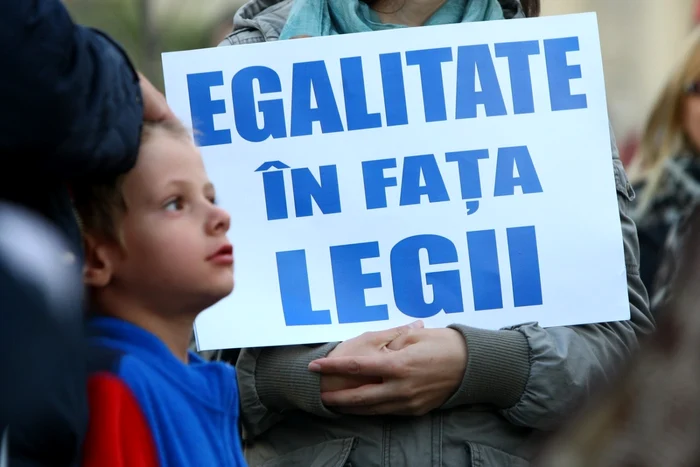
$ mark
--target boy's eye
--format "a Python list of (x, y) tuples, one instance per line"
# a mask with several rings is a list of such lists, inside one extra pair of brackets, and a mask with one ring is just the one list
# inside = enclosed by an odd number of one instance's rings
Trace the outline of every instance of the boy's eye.
[(164, 205), (164, 209), (167, 211), (177, 211), (182, 210), (184, 205), (183, 200), (181, 197), (177, 197), (170, 200)]
[(217, 201), (216, 197), (212, 196), (208, 197), (208, 199), (213, 205), (217, 205)]

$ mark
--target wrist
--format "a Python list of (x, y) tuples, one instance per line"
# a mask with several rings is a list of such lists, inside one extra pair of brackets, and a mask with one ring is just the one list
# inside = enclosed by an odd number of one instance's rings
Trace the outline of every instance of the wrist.
[(308, 371), (308, 364), (313, 360), (325, 357), (336, 344), (330, 343), (313, 347), (301, 346), (277, 347), (264, 349), (257, 358), (254, 374), (256, 391), (262, 404), (269, 409), (276, 412), (281, 412), (292, 409), (299, 409), (312, 412), (314, 408), (323, 407), (320, 398), (320, 375)]
[(450, 364), (449, 364), (451, 379), (454, 385), (453, 392), (456, 392), (464, 379), (468, 361), (468, 347), (463, 334), (458, 330), (450, 328), (445, 328), (444, 337), (449, 344), (448, 347), (450, 350)]
[(519, 401), (529, 378), (530, 368), (529, 344), (526, 337), (520, 332), (513, 330), (484, 330), (461, 325), (451, 325), (454, 330), (462, 333), (464, 341), (467, 346), (467, 363), (462, 382), (458, 390), (442, 408), (450, 408), (460, 405), (483, 404), (492, 404), (499, 408), (507, 409)]

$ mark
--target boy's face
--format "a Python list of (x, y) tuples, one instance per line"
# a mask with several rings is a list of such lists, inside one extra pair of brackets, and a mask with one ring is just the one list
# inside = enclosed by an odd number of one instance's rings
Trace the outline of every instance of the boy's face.
[(142, 145), (136, 166), (124, 179), (122, 192), (127, 209), (121, 220), (123, 244), (122, 253), (114, 258), (111, 283), (145, 306), (168, 311), (185, 310), (200, 311), (229, 294), (233, 287), (233, 250), (226, 236), (230, 223), (230, 218), (227, 212), (215, 205), (215, 192), (207, 176), (200, 154), (191, 142), (175, 136), (162, 129), (156, 129), (149, 139)]

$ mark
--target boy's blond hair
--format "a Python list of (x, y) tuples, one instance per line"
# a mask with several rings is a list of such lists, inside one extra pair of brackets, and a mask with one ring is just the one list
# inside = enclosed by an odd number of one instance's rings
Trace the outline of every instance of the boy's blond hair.
[[(73, 200), (76, 216), (83, 234), (91, 234), (103, 239), (122, 243), (120, 224), (121, 218), (126, 212), (127, 208), (122, 191), (122, 186), (126, 173), (104, 180), (87, 180), (73, 186)], [(142, 127), (141, 138), (141, 146), (151, 139), (156, 131), (164, 131), (177, 138), (191, 140), (189, 133), (179, 121), (165, 121), (161, 122), (145, 122)]]

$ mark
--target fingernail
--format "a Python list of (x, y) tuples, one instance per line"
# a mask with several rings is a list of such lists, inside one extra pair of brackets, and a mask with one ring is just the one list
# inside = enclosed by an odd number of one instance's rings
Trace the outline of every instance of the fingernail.
[(408, 327), (411, 328), (415, 329), (416, 328), (420, 328), (422, 325), (423, 324), (421, 320), (420, 320), (410, 323)]
[(308, 367), (309, 371), (314, 372), (320, 372), (321, 368), (321, 366), (317, 363), (311, 362)]

